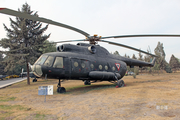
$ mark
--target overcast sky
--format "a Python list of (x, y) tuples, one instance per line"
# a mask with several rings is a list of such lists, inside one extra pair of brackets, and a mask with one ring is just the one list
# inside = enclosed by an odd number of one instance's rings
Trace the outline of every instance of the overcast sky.
[[(100, 36), (127, 35), (134, 34), (180, 34), (180, 0), (0, 0), (0, 7), (11, 8), (9, 9), (17, 10), (22, 7), (23, 4), (27, 2), (31, 6), (31, 10), (38, 11), (39, 16), (46, 18), (69, 25), (75, 27), (84, 31), (92, 35), (97, 34)], [(154, 50), (157, 44), (159, 40), (163, 44), (166, 55), (167, 62), (169, 62), (171, 55), (174, 54), (178, 58), (180, 58), (180, 38), (176, 38), (154, 37), (150, 38), (144, 37), (146, 38), (133, 38), (105, 39), (111, 41), (116, 42), (138, 48), (145, 51), (150, 47), (152, 53), (154, 53)], [(51, 33), (49, 40), (54, 42), (62, 40), (69, 40), (84, 39), (84, 36), (76, 32), (63, 28), (52, 25), (49, 25), (49, 27), (45, 34)], [(120, 55), (124, 55), (125, 53), (131, 57), (134, 53), (138, 58), (138, 52), (124, 48), (116, 46), (110, 45), (106, 43), (99, 42), (100, 45), (108, 49), (109, 52), (119, 51)], [(6, 31), (4, 30), (3, 23), (10, 27), (9, 17), (14, 19), (16, 18), (11, 16), (0, 14), (0, 39), (6, 37)], [(74, 41), (70, 44), (76, 44)]]

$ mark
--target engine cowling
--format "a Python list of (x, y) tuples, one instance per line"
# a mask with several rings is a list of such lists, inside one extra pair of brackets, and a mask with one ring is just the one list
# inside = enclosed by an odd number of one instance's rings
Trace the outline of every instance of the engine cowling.
[(96, 53), (96, 49), (95, 46), (89, 46), (88, 49), (91, 53), (95, 54)]
[(61, 45), (57, 47), (57, 51), (60, 52), (62, 52), (64, 50), (64, 46), (62, 45)]
[(58, 52), (78, 52), (76, 51), (81, 52), (82, 51), (82, 47), (81, 49), (80, 46), (69, 44), (64, 44), (57, 47), (57, 49)]

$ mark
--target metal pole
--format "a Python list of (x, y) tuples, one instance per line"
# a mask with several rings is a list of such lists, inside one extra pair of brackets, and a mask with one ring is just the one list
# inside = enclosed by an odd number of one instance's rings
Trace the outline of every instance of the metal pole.
[(45, 98), (44, 102), (46, 102), (46, 98), (47, 92), (47, 86), (45, 89)]

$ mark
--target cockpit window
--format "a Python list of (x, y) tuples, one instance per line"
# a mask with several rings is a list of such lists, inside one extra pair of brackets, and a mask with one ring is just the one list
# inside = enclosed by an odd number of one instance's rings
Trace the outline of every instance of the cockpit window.
[(48, 56), (46, 55), (42, 55), (36, 62), (35, 64), (43, 65)]
[(63, 57), (56, 57), (53, 67), (56, 68), (63, 68)]
[(51, 67), (54, 60), (54, 57), (53, 56), (49, 56), (45, 62), (44, 65), (45, 66)]

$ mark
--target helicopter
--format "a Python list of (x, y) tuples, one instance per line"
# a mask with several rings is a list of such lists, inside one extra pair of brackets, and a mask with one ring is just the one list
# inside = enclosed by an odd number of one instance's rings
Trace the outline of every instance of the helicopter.
[[(77, 45), (67, 44), (63, 44), (57, 47), (57, 52), (46, 53), (41, 55), (32, 67), (32, 71), (37, 77), (41, 77), (59, 79), (57, 87), (57, 93), (65, 93), (66, 89), (61, 86), (61, 80), (64, 79), (80, 80), (84, 81), (84, 85), (89, 85), (94, 82), (101, 81), (107, 81), (111, 82), (116, 83), (118, 87), (122, 87), (125, 85), (123, 80), (120, 78), (123, 78), (127, 70), (127, 66), (130, 66), (131, 69), (135, 66), (143, 67), (144, 66), (153, 67), (155, 63), (157, 56), (148, 52), (143, 51), (139, 49), (126, 45), (105, 40), (104, 39), (113, 38), (117, 38), (140, 37), (180, 37), (180, 35), (151, 34), (147, 35), (126, 35), (110, 36), (104, 37), (96, 35), (91, 36), (90, 34), (74, 27), (47, 19), (45, 18), (34, 16), (16, 11), (6, 8), (0, 8), (0, 13), (6, 14), (10, 15), (42, 22), (62, 27), (72, 30), (81, 34), (85, 36), (85, 39), (75, 40), (69, 40), (57, 42), (52, 42), (55, 43), (74, 42), (74, 41), (78, 42), (83, 41), (89, 41), (89, 44), (85, 43), (78, 43)], [(155, 58), (150, 62), (146, 62), (142, 61), (115, 55), (109, 53), (107, 49), (97, 44), (99, 42), (105, 42), (114, 45), (123, 47), (137, 51), (143, 53), (150, 55)]]

